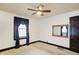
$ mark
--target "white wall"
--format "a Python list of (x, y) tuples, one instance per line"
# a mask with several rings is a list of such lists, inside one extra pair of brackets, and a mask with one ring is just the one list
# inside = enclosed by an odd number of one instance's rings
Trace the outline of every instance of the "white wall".
[(38, 40), (38, 35), (39, 31), (37, 30), (39, 29), (38, 22), (39, 24), (38, 20), (32, 19), (28, 21), (30, 22), (30, 25), (29, 26), (30, 30), (29, 28), (30, 38), (30, 42), (33, 42)]
[(69, 42), (70, 44), (69, 40), (70, 42), (70, 37), (67, 38), (59, 37), (52, 36), (52, 25), (57, 25), (68, 24), (69, 26), (69, 17), (70, 17), (74, 16), (79, 15), (79, 10), (77, 11), (75, 11), (71, 12), (58, 15), (45, 19), (41, 19), (39, 20), (40, 24), (39, 22), (40, 30), (40, 37), (39, 35), (40, 40), (44, 41), (55, 44), (66, 47), (70, 47)]
[[(71, 12), (58, 15), (50, 17), (50, 18), (35, 20), (36, 19), (31, 19), (29, 20), (30, 24), (29, 22), (29, 27), (30, 41), (31, 42), (35, 41), (40, 40), (55, 44), (66, 47), (70, 47), (69, 43), (70, 39), (70, 37), (66, 38), (52, 36), (52, 25), (56, 25), (67, 24), (69, 25), (69, 17), (70, 17), (74, 16), (79, 15), (79, 10), (77, 11), (75, 11)], [(13, 33), (13, 31), (14, 27), (13, 29), (14, 21), (14, 16), (21, 17), (23, 17), (15, 14), (14, 14), (2, 11), (0, 11), (0, 49), (2, 49), (14, 46), (15, 44), (15, 42), (13, 38), (14, 38)], [(25, 43), (25, 41), (21, 40), (21, 44)], [(27, 18), (26, 16), (25, 18)]]
[[(0, 49), (2, 49), (10, 47), (15, 46), (15, 42), (13, 38), (15, 37), (13, 36), (14, 34), (13, 35), (14, 31), (13, 29), (15, 28), (13, 28), (14, 24), (14, 16), (21, 17), (23, 17), (15, 14), (14, 14), (2, 11), (0, 11)], [(37, 28), (36, 24), (37, 26), (37, 21), (32, 19), (29, 20), (29, 24), (30, 38), (31, 43), (32, 41), (36, 41), (37, 37), (36, 35), (37, 33)], [(23, 40), (22, 39), (20, 43), (23, 44), (26, 42)], [(26, 16), (25, 18), (27, 18)]]

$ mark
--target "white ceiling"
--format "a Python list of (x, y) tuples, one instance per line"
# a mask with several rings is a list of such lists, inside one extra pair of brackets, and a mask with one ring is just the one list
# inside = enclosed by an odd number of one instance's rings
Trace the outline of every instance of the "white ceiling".
[(45, 13), (45, 16), (34, 15), (30, 15), (34, 12), (27, 10), (27, 8), (37, 8), (35, 7), (39, 5), (39, 3), (35, 4), (37, 3), (0, 3), (0, 10), (2, 10), (6, 11), (20, 15), (31, 18), (36, 18), (34, 19), (42, 18), (51, 17), (51, 16), (59, 14), (68, 12), (72, 11), (79, 10), (79, 3), (46, 3), (42, 4), (46, 7), (43, 9), (49, 9), (53, 12), (49, 13)]

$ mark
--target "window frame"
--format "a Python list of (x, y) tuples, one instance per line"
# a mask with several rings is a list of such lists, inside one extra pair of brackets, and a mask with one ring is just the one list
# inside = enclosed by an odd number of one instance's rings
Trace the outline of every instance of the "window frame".
[[(65, 25), (52, 25), (52, 36), (61, 37), (68, 38), (68, 24), (63, 24)], [(60, 35), (54, 34), (54, 30), (55, 32), (54, 27), (60, 27)], [(63, 36), (62, 29), (63, 26), (66, 26), (67, 30), (66, 36)]]

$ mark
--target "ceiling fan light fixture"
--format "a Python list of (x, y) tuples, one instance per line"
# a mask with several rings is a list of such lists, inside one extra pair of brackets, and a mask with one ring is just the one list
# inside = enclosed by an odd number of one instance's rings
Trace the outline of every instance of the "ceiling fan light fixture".
[(38, 10), (37, 14), (40, 15), (43, 13), (39, 11)]
[(28, 8), (28, 10), (35, 11), (35, 12), (31, 14), (34, 15), (36, 14), (39, 15), (44, 16), (44, 13), (50, 13), (52, 11), (50, 10), (44, 9), (44, 5), (40, 4), (41, 5), (37, 6), (37, 9), (34, 9)]
[(40, 5), (39, 10), (42, 10), (42, 7)]

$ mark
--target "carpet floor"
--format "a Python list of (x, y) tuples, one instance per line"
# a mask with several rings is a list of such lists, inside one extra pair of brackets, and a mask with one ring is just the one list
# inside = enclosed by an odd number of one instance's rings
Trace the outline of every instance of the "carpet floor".
[(1, 52), (0, 51), (0, 55), (78, 55), (78, 53), (73, 52), (69, 50), (61, 48), (54, 46), (43, 43), (39, 42), (37, 43), (35, 43), (28, 46), (24, 46), (19, 48), (20, 49), (13, 49)]

